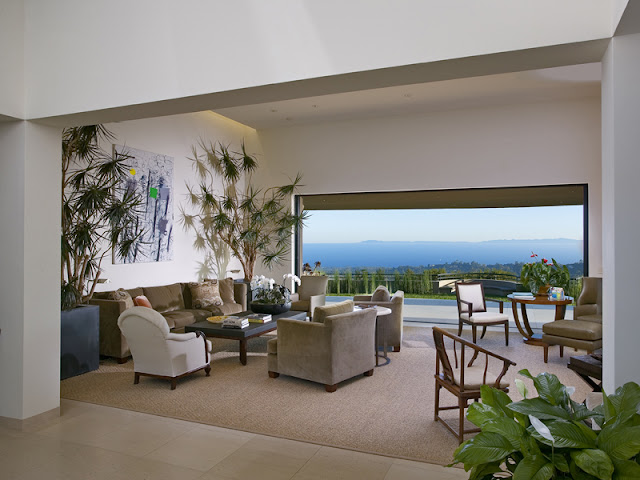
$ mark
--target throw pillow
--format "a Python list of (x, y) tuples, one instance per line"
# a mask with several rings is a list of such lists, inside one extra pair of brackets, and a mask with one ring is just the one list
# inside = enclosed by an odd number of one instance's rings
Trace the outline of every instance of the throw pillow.
[(373, 302), (389, 302), (391, 297), (390, 293), (386, 287), (382, 286), (378, 286), (372, 295), (371, 300)]
[(221, 297), (217, 280), (212, 280), (201, 283), (189, 283), (189, 287), (192, 295), (192, 306), (196, 309), (205, 309), (211, 306), (221, 306), (223, 302)]
[(152, 308), (152, 306), (150, 302), (146, 296), (142, 295), (141, 295), (134, 298), (133, 301), (135, 305), (135, 306), (139, 306), (143, 307)]
[(134, 306), (134, 302), (130, 294), (124, 289), (120, 288), (119, 290), (113, 291), (108, 294), (107, 298), (111, 300), (124, 301), (125, 303), (125, 309), (128, 309)]
[(229, 277), (225, 279), (218, 280), (220, 295), (224, 304), (236, 303), (234, 293), (234, 285), (233, 278)]

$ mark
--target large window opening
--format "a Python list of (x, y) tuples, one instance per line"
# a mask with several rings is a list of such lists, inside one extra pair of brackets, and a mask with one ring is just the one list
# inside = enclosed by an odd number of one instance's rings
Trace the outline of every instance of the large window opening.
[(572, 278), (570, 295), (579, 293), (581, 277), (588, 274), (587, 191), (585, 184), (564, 186), (407, 192), (345, 194), (301, 196), (299, 205), (310, 213), (304, 229), (298, 236), (297, 262), (299, 269), (302, 264), (320, 262), (322, 271), (330, 277), (328, 291), (329, 298), (370, 293), (379, 285), (384, 285), (392, 291), (403, 290), (408, 298), (452, 300), (452, 284), (459, 279), (483, 279), (488, 281), (485, 286), (488, 295), (503, 298), (517, 288), (522, 264), (531, 261), (531, 255), (555, 260), (569, 268)]

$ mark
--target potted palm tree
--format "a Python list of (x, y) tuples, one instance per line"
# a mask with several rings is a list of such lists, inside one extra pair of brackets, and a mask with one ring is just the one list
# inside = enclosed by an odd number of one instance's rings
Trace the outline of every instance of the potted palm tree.
[(111, 156), (101, 148), (101, 142), (113, 140), (113, 135), (101, 124), (64, 129), (62, 141), (62, 199), (61, 244), (61, 378), (65, 378), (98, 368), (99, 350), (99, 307), (88, 304), (100, 279), (102, 260), (117, 248), (119, 255), (126, 256), (142, 232), (137, 227), (137, 218), (141, 201), (138, 195), (127, 188), (127, 178), (130, 174), (126, 163), (128, 156), (115, 152)]
[[(254, 276), (255, 265), (258, 259), (268, 268), (280, 263), (290, 252), (292, 231), (303, 223), (307, 213), (296, 215), (291, 212), (291, 197), (300, 186), (301, 174), (286, 185), (258, 189), (252, 182), (252, 175), (258, 167), (257, 158), (247, 153), (243, 142), (240, 152), (234, 152), (222, 144), (206, 143), (202, 140), (192, 148), (193, 155), (191, 159), (199, 184), (195, 186), (188, 183), (188, 206), (181, 206), (181, 221), (185, 229), (195, 232), (194, 248), (213, 252), (219, 251), (221, 241), (241, 263), (244, 273), (244, 281), (249, 283)], [(217, 179), (222, 185), (218, 188), (214, 187)]]

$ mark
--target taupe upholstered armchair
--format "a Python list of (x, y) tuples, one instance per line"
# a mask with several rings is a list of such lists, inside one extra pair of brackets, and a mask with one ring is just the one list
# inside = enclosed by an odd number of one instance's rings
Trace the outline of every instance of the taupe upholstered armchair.
[(375, 347), (374, 342), (376, 315), (375, 308), (353, 311), (353, 302), (349, 300), (334, 305), (317, 307), (312, 323), (288, 319), (279, 319), (277, 326), (277, 338), (270, 340), (267, 345), (268, 357), (268, 373), (271, 378), (276, 378), (281, 374), (304, 379), (324, 384), (327, 392), (335, 392), (338, 383), (358, 375), (372, 376), (375, 363)]
[[(485, 298), (483, 286), (481, 282), (456, 282), (455, 284), (457, 303), (459, 315), (459, 322), (458, 335), (461, 335), (464, 322), (472, 326), (472, 333), (473, 343), (476, 343), (477, 337), (477, 326), (483, 326), (481, 337), (482, 340), (486, 332), (487, 326), (504, 325), (505, 333), (505, 343), (508, 347), (509, 331), (509, 317), (503, 313), (504, 308), (502, 301), (493, 300)], [(486, 301), (492, 301), (499, 304), (499, 312), (492, 312), (487, 310)]]
[(305, 311), (308, 313), (309, 317), (313, 317), (313, 314), (316, 307), (325, 305), (326, 299), (326, 293), (328, 282), (328, 277), (323, 275), (316, 276), (314, 275), (304, 275), (300, 277), (301, 283), (297, 292), (291, 295), (292, 310)]
[(548, 345), (560, 345), (560, 354), (562, 358), (564, 346), (572, 347), (585, 350), (590, 353), (597, 349), (602, 347), (602, 279), (595, 277), (583, 277), (582, 291), (576, 302), (573, 320), (568, 319), (558, 320), (544, 324), (542, 339), (546, 345), (544, 349), (544, 362), (548, 361)]
[[(393, 352), (399, 352), (401, 348), (403, 332), (403, 317), (404, 291), (398, 290), (387, 299), (383, 298), (382, 300), (372, 299), (373, 295), (358, 295), (354, 296), (354, 301), (355, 305), (362, 306), (375, 305), (389, 308), (393, 312), (383, 321), (387, 322), (384, 329), (379, 330), (378, 335), (386, 335), (386, 342), (389, 347), (393, 347)], [(378, 345), (383, 345), (383, 339), (378, 337)]]

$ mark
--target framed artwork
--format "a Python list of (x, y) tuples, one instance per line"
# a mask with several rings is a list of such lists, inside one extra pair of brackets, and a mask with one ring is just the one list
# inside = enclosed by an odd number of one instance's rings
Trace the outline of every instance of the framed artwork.
[(173, 170), (174, 158), (169, 156), (145, 151), (121, 145), (113, 145), (114, 151), (118, 153), (129, 157), (126, 161), (129, 172), (123, 191), (129, 191), (134, 190), (144, 200), (139, 216), (138, 228), (143, 228), (143, 233), (128, 256), (123, 258), (114, 250), (113, 257), (113, 264), (173, 261)]

